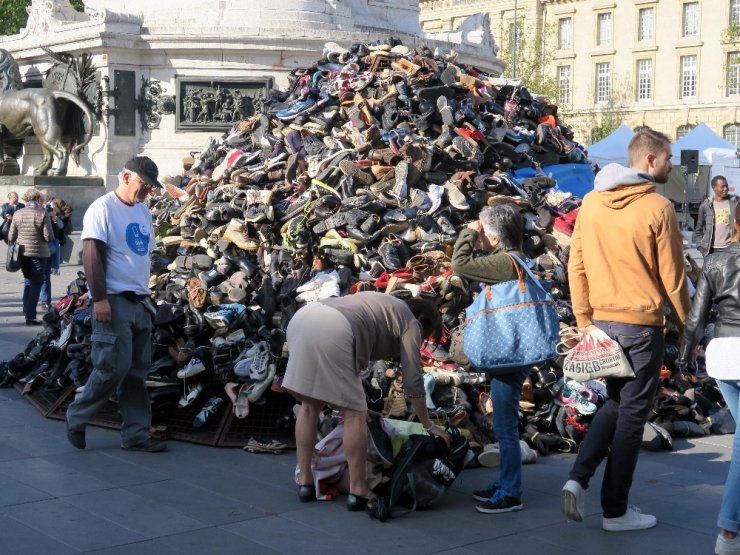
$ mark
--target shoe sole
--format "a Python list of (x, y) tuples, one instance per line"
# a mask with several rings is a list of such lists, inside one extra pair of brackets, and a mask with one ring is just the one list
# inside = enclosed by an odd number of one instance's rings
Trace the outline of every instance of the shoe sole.
[(523, 504), (505, 508), (497, 509), (489, 509), (485, 508), (480, 505), (476, 505), (476, 511), (487, 514), (496, 514), (509, 512), (518, 511), (523, 509)]
[(621, 524), (614, 524), (602, 522), (602, 529), (606, 531), (613, 532), (622, 532), (644, 530), (652, 528), (657, 525), (657, 518), (655, 521), (649, 524), (636, 526), (637, 525)]
[(561, 511), (568, 519), (577, 522), (583, 522), (583, 515), (578, 510), (577, 497), (573, 492), (566, 490), (562, 490), (561, 495)]

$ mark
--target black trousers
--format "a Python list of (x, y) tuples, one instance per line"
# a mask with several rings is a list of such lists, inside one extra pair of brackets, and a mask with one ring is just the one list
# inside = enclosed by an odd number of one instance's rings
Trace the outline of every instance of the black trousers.
[(601, 501), (604, 518), (615, 518), (624, 515), (627, 510), (629, 493), (642, 441), (644, 425), (650, 413), (658, 385), (664, 350), (664, 338), (662, 328), (603, 321), (594, 321), (595, 325), (620, 344), (636, 375), (635, 379), (607, 378), (608, 401), (597, 412), (585, 438), (569, 476), (587, 489), (590, 480), (603, 459), (607, 459), (601, 490)]

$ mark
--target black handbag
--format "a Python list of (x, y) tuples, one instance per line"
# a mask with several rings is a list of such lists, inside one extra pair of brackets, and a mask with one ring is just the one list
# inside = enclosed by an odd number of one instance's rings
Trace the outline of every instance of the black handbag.
[(4, 219), (0, 225), (0, 239), (5, 240), (7, 240), (8, 235), (10, 230), (11, 222), (12, 221), (8, 219)]
[(15, 242), (13, 242), (8, 246), (6, 260), (6, 270), (10, 272), (16, 272), (21, 269), (21, 264), (20, 260), (22, 253), (22, 246)]
[(383, 484), (375, 490), (376, 495), (368, 504), (367, 509), (370, 517), (381, 521), (402, 516), (417, 509), (431, 506), (441, 498), (464, 468), (468, 449), (468, 442), (457, 428), (447, 425), (446, 430), (453, 438), (452, 444), (448, 447), (442, 438), (426, 435), (411, 435), (396, 458), (390, 470), (390, 481)]

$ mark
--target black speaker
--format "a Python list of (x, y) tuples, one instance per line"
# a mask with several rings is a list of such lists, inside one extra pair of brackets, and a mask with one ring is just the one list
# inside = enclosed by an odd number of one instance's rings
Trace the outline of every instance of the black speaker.
[(681, 166), (685, 167), (687, 173), (692, 174), (698, 173), (698, 150), (681, 150)]

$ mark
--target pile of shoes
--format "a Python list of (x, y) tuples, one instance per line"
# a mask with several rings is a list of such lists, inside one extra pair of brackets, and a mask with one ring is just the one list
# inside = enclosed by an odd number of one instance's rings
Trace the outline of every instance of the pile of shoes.
[[(236, 419), (247, 419), (253, 406), (268, 402), (268, 391), (279, 394), (287, 360), (286, 327), (294, 313), (307, 302), (364, 291), (379, 291), (400, 297), (422, 296), (438, 304), (447, 333), (439, 345), (426, 345), (421, 353), (428, 407), (438, 422), (453, 421), (480, 452), (491, 440), (491, 405), (484, 376), (459, 367), (448, 354), (448, 340), (472, 299), (470, 283), (450, 269), (450, 256), (459, 231), (486, 206), (509, 202), (519, 207), (526, 219), (524, 249), (537, 275), (550, 281), (564, 328), (575, 324), (568, 296), (567, 267), (570, 239), (581, 202), (541, 171), (544, 166), (589, 162), (549, 98), (531, 95), (525, 86), (495, 86), (484, 72), (423, 48), (412, 50), (393, 38), (348, 48), (327, 42), (321, 59), (311, 67), (291, 71), (288, 91), (273, 90), (264, 101), (264, 111), (248, 117), (218, 139), (212, 137), (185, 176), (167, 180), (163, 194), (149, 199), (157, 236), (150, 285), (158, 307), (153, 336), (155, 360), (148, 382), (156, 411), (203, 407), (192, 424), (198, 429), (222, 407), (213, 398), (228, 399)], [(598, 384), (577, 385), (563, 382), (558, 360), (536, 369), (525, 384), (522, 401), (523, 439), (544, 454), (550, 451), (574, 452), (604, 394)], [(370, 408), (396, 418), (409, 418), (399, 371), (391, 364), (375, 363), (362, 375)], [(516, 179), (515, 170), (532, 169), (532, 178)]]

